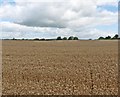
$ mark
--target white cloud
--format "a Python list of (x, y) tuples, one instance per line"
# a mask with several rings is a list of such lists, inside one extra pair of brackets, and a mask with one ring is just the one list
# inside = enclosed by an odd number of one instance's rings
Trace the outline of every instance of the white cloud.
[(97, 5), (110, 5), (117, 6), (119, 1), (120, 0), (96, 0)]
[[(87, 39), (92, 38), (94, 39), (99, 37), (100, 36), (104, 36), (104, 37), (108, 35), (114, 36), (113, 35), (116, 33), (112, 31), (111, 32), (99, 30), (94, 28), (88, 27), (83, 27), (75, 29), (65, 28), (59, 28), (43, 27), (29, 27), (13, 23), (5, 22), (1, 22), (0, 25), (2, 25), (2, 37), (5, 38), (14, 38), (12, 37), (19, 38), (26, 38), (24, 37), (31, 38), (37, 38), (35, 37), (44, 38), (56, 38), (58, 36), (66, 37), (71, 36), (77, 36), (82, 39)], [(31, 37), (30, 35), (31, 33)], [(38, 36), (39, 35), (41, 36)]]
[[(35, 0), (37, 1), (33, 0), (15, 0), (16, 4), (15, 6), (8, 4), (1, 6), (0, 7), (0, 18), (3, 19), (7, 19), (14, 22), (15, 23), (5, 22), (1, 22), (2, 28), (2, 32), (22, 32), (20, 33), (29, 32), (48, 33), (49, 36), (55, 34), (56, 36), (59, 35), (78, 35), (79, 37), (83, 36), (83, 37), (91, 35), (91, 37), (99, 34), (97, 32), (97, 29), (95, 29), (96, 26), (105, 25), (109, 25), (116, 24), (117, 22), (118, 13), (112, 12), (105, 10), (100, 10), (96, 7), (103, 5), (109, 5), (116, 6), (118, 0), (72, 0)], [(104, 34), (104, 31), (100, 31), (100, 32)], [(96, 35), (93, 35), (93, 31), (94, 33)], [(88, 31), (85, 30), (87, 29)]]

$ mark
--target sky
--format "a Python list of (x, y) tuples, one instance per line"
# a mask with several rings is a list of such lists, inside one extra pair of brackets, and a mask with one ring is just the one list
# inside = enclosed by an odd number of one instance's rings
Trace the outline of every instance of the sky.
[(63, 37), (76, 36), (80, 38), (81, 39), (96, 39), (101, 36), (105, 37), (109, 35), (113, 36), (118, 33), (118, 1), (120, 0), (0, 0), (0, 25), (1, 29), (0, 38), (4, 38), (2, 39), (8, 38), (10, 39), (14, 37), (19, 39), (26, 38), (30, 39), (31, 38), (55, 38), (59, 36)]

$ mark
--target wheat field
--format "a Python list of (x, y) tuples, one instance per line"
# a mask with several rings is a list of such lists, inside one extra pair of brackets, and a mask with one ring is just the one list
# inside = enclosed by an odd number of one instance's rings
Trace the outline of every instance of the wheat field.
[(69, 41), (27, 41), (21, 40), (23, 41), (17, 40), (3, 40), (2, 43), (2, 91), (3, 95), (117, 95), (118, 91), (117, 85), (118, 86), (117, 80), (118, 74), (118, 42), (116, 41), (102, 41), (94, 40), (87, 41), (89, 40)]

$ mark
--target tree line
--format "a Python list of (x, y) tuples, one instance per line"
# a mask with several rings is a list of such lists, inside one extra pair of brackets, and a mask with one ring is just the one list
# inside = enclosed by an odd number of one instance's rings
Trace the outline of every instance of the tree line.
[[(68, 37), (63, 37), (63, 38), (60, 36), (59, 36), (55, 39), (47, 39), (43, 38), (39, 39), (41, 38), (28, 39), (23, 39), (25, 38), (21, 39), (15, 39), (17, 38), (9, 39), (3, 39), (6, 40), (29, 40), (42, 41), (46, 41), (59, 40), (79, 40), (79, 38), (75, 36), (76, 37), (72, 36), (71, 36), (67, 38)], [(102, 36), (97, 39), (98, 40), (113, 40), (120, 39), (119, 35), (117, 34), (116, 33), (113, 37), (109, 36), (103, 37)], [(91, 40), (93, 39), (88, 39)], [(96, 39), (95, 38), (95, 40), (96, 40)]]
[(112, 37), (111, 36), (103, 37), (99, 37), (98, 40), (109, 40), (120, 39), (119, 35), (118, 34), (114, 34), (116, 35)]
[(56, 41), (57, 40), (80, 40), (78, 39), (80, 38), (76, 37), (71, 36), (67, 38), (68, 37), (63, 37), (62, 39), (61, 36), (57, 37)]

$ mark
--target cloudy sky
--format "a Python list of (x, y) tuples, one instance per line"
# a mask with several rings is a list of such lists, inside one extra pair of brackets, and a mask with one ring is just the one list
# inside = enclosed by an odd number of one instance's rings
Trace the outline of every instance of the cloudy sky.
[(58, 36), (63, 36), (61, 37), (68, 36), (76, 36), (82, 39), (87, 39), (91, 38), (95, 39), (101, 36), (105, 36), (104, 37), (109, 35), (113, 36), (118, 33), (118, 1), (120, 0), (0, 0), (0, 19), (1, 33), (2, 31), (1, 37), (4, 38), (51, 38), (55, 38)]

